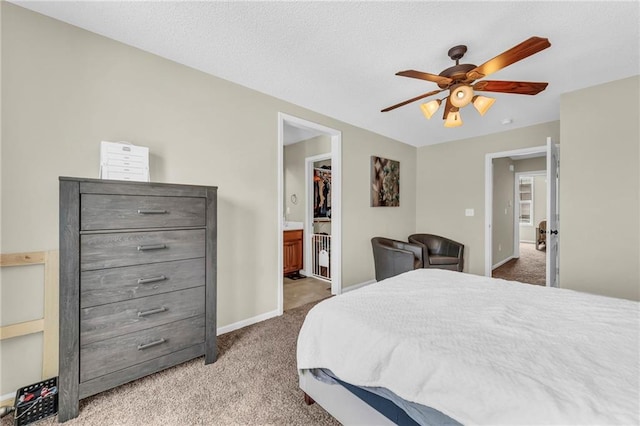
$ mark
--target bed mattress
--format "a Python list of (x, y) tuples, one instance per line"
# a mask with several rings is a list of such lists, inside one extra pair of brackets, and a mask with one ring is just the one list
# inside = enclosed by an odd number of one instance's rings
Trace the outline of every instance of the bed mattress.
[(444, 270), (420, 269), (403, 274), (322, 302), (309, 312), (298, 337), (298, 369), (327, 368), (342, 381), (360, 387), (388, 389), (402, 399), (433, 408), (463, 424), (640, 424), (639, 369), (640, 305), (636, 302), (599, 296), (562, 289), (535, 286)]

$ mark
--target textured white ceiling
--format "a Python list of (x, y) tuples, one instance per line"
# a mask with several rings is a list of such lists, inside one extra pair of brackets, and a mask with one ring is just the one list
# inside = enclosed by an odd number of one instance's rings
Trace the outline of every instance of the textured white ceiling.
[[(559, 119), (559, 100), (562, 93), (634, 75), (640, 74), (640, 7), (638, 1), (566, 2), (478, 2), (443, 1), (421, 2), (349, 2), (145, 1), (43, 1), (12, 1), (19, 5), (242, 85), (409, 144), (419, 146), (466, 138)], [(491, 75), (491, 80), (548, 81), (548, 89), (535, 96), (495, 94), (497, 101), (483, 118), (471, 106), (461, 110), (464, 126), (451, 129), (442, 127), (441, 114), (427, 121), (422, 115), (417, 102), (386, 113), (379, 112), (383, 108), (437, 88), (435, 83), (395, 76), (396, 71), (414, 69), (435, 74), (454, 64), (447, 56), (448, 48), (460, 44), (468, 45), (468, 51), (461, 62), (478, 65), (534, 35), (549, 38), (551, 47)], [(500, 123), (507, 117), (513, 120), (507, 127)]]

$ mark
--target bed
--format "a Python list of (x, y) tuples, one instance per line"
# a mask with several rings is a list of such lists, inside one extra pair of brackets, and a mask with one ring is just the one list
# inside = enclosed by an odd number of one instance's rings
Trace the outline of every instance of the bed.
[[(562, 289), (537, 286), (439, 269), (417, 269), (324, 301), (312, 308), (305, 319), (298, 338), (297, 359), (300, 386), (309, 402), (316, 401), (343, 424), (509, 424), (640, 424), (640, 303)], [(357, 394), (356, 389), (389, 401), (410, 419), (406, 422), (397, 414), (387, 414), (368, 398)]]

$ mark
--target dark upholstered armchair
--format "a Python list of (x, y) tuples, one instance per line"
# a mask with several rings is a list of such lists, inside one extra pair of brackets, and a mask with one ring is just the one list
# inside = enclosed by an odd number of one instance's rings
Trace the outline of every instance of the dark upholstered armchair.
[(376, 282), (414, 269), (422, 268), (422, 247), (418, 245), (382, 237), (375, 237), (371, 239), (374, 258)]
[(437, 235), (427, 234), (413, 234), (408, 237), (409, 242), (420, 245), (423, 249), (423, 268), (435, 268), (452, 270), (462, 272), (464, 264), (463, 254), (464, 252), (464, 245), (455, 241)]

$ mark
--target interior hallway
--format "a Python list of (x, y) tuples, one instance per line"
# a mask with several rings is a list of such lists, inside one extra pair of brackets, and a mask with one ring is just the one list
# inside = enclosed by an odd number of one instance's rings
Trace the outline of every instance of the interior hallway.
[(520, 243), (520, 258), (512, 259), (503, 265), (493, 270), (492, 275), (495, 278), (502, 278), (508, 280), (513, 280), (542, 286), (546, 285), (546, 250), (536, 250), (534, 244), (530, 243)]

